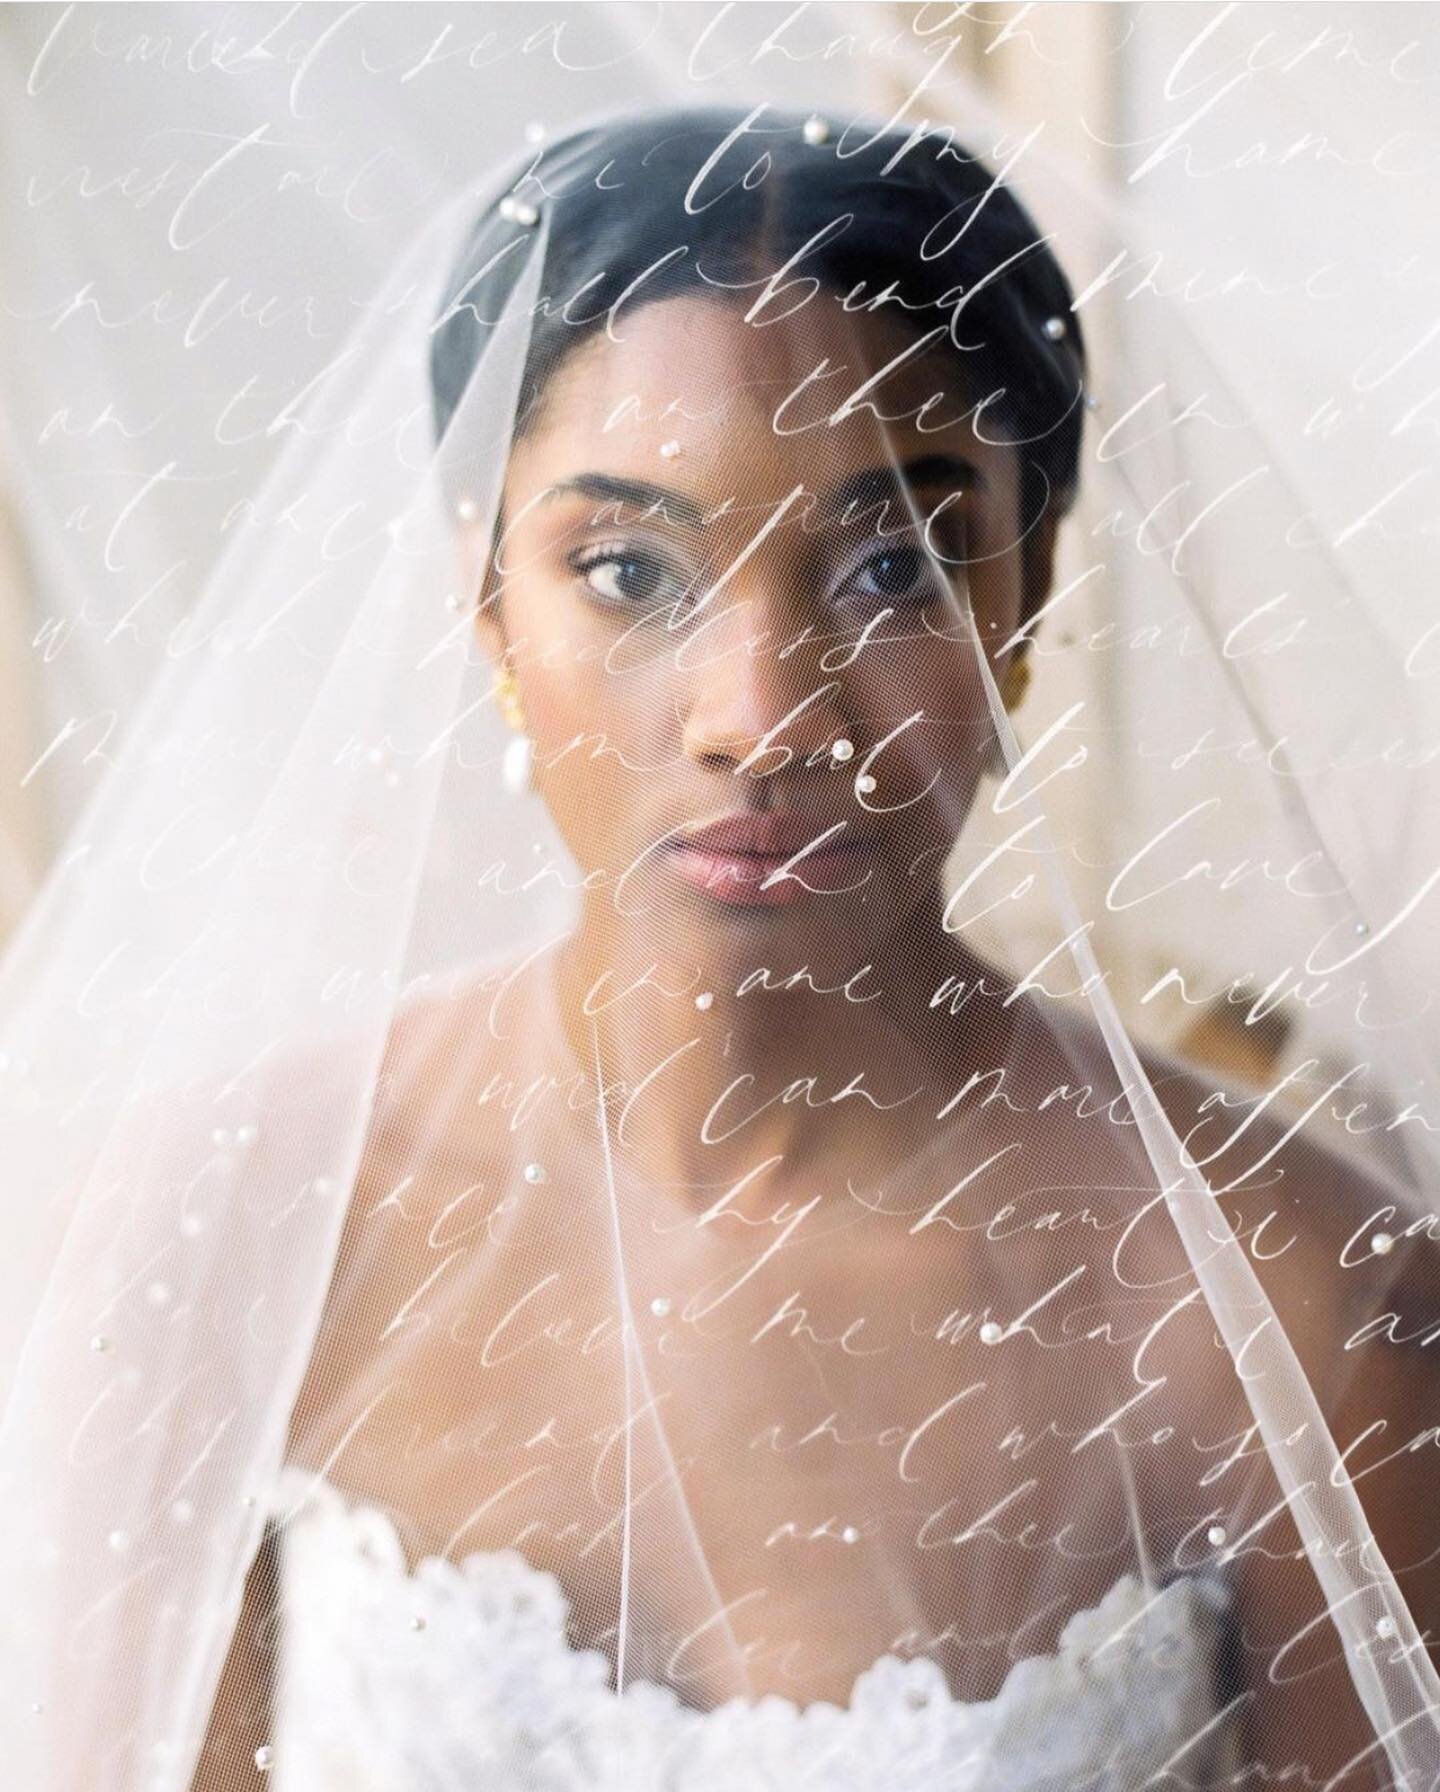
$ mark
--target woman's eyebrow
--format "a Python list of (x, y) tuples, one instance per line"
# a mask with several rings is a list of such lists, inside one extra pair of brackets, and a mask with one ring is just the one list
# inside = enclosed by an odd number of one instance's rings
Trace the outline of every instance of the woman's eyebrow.
[(666, 520), (683, 523), (699, 528), (705, 523), (705, 513), (692, 500), (671, 489), (646, 482), (589, 471), (556, 482), (547, 489), (544, 502), (566, 495), (574, 494), (599, 502), (620, 502), (644, 510), (659, 510)]
[(824, 494), (824, 506), (827, 511), (841, 512), (853, 505), (869, 505), (888, 500), (904, 503), (909, 491), (922, 486), (941, 484), (967, 489), (983, 488), (986, 484), (984, 477), (973, 463), (953, 454), (933, 454), (919, 457), (899, 466), (887, 464), (843, 480)]
[[(823, 495), (823, 510), (839, 514), (855, 504), (868, 505), (889, 500), (904, 503), (908, 493), (922, 486), (941, 484), (967, 489), (985, 486), (984, 477), (972, 463), (954, 454), (934, 454), (916, 458), (897, 467), (889, 463), (846, 478)], [(592, 471), (574, 475), (549, 485), (543, 501), (547, 503), (561, 496), (577, 495), (598, 503), (620, 503), (663, 516), (668, 521), (702, 529), (707, 521), (707, 511), (676, 490), (650, 482)]]

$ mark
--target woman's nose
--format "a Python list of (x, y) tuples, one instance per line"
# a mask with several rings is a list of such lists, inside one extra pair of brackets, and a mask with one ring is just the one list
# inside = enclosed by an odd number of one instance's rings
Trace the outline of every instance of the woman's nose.
[(789, 604), (735, 600), (719, 625), (723, 646), (712, 629), (684, 655), (694, 662), (687, 676), (687, 705), (682, 736), (685, 755), (695, 763), (760, 776), (779, 771), (792, 761), (828, 754), (834, 741), (847, 733), (841, 681), (818, 665), (823, 650)]

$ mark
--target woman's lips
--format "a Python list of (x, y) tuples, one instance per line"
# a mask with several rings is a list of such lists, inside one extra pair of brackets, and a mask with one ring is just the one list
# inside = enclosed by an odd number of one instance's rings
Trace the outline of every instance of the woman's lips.
[[(830, 839), (810, 853), (801, 853), (804, 842), (783, 852), (748, 853), (672, 839), (665, 856), (683, 879), (720, 901), (739, 903), (748, 909), (773, 909), (814, 896), (841, 893), (866, 880), (858, 867), (867, 847), (867, 841)], [(786, 866), (791, 868), (773, 883), (764, 882)]]

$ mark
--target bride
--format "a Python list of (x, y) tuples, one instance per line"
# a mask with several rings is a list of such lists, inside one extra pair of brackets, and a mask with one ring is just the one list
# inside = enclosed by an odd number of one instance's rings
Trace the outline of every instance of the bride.
[[(675, 111), (582, 128), (430, 240), (371, 319), (397, 342), (354, 376), (426, 384), (425, 449), (412, 407), (388, 431), (359, 405), (307, 432), (315, 513), (292, 527), (322, 575), (320, 602), (288, 576), (283, 529), (251, 549), (274, 577), (222, 661), (241, 726), (244, 691), (281, 732), (248, 755), (199, 754), (204, 704), (158, 719), (148, 749), (231, 806), (245, 850), (162, 843), (137, 877), (204, 920), (164, 987), (92, 1005), (150, 1030), (107, 1200), (81, 1219), (98, 1267), (47, 1332), (92, 1326), (90, 1361), (21, 1411), (70, 1444), (48, 1535), (65, 1539), (64, 1635), (91, 1666), (73, 1715), (31, 1711), (54, 1785), (274, 1786), (293, 1792), (633, 1787), (1019, 1788), (1437, 1783), (1427, 1627), (1437, 1619), (1427, 1237), (1400, 1168), (1317, 1057), (1263, 1089), (1129, 1038), (1088, 906), (1077, 806), (1116, 807), (1116, 839), (1153, 840), (1191, 790), (1105, 781), (1100, 737), (1126, 727), (1150, 778), (1224, 703), (1224, 657), (1187, 632), (1152, 707), (1014, 732), (1057, 596), (1064, 521), (1084, 488), (1089, 355), (1061, 262), (1009, 187), (959, 145), (770, 114)], [(1227, 915), (1280, 912), (1307, 945), (1326, 879), (1290, 878)], [(416, 495), (363, 540), (344, 510), (401, 468)], [(1133, 563), (1168, 628), (1172, 597), (1137, 550)], [(440, 304), (412, 279), (447, 244)], [(1103, 866), (1119, 913), (1124, 850)], [(1123, 520), (1098, 551), (1126, 560)]]

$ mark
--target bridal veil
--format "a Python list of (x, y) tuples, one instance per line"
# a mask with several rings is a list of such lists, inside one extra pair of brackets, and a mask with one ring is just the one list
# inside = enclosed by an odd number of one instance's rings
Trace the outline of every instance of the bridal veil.
[[(191, 1785), (259, 1553), (307, 1482), (391, 1512), (413, 1559), (515, 1550), (565, 1588), (576, 1646), (602, 1651), (617, 1698), (660, 1684), (699, 1709), (770, 1695), (837, 1702), (877, 1656), (933, 1659), (955, 1697), (981, 1699), (1126, 1575), (1149, 1597), (1192, 1574), (1236, 1603), (1235, 1640), (1177, 1783), (1220, 1736), (1239, 1775), (1312, 1760), (1318, 1783), (1440, 1785), (1440, 1694), (1424, 1631), (1435, 1619), (1435, 1401), (1423, 1391), (1435, 1309), (1434, 682), (1346, 567), (1254, 402), (1155, 279), (1124, 208), (992, 123), (776, 104), (762, 64), (740, 104), (620, 102), (597, 78), (594, 108), (447, 190), (277, 430), (283, 439), (0, 964), (0, 1143), (17, 1280), (0, 1457), (6, 1782), (36, 1792)], [(277, 1739), (214, 1784), (261, 1784)]]

